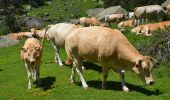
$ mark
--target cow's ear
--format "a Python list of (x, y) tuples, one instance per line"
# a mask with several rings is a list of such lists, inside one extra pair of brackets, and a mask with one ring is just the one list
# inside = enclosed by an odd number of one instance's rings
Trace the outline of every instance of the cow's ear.
[(27, 49), (23, 47), (20, 49), (24, 52), (27, 52)]
[(35, 48), (38, 52), (41, 48), (42, 47), (35, 47)]
[(142, 63), (143, 60), (138, 60), (138, 61), (135, 66), (137, 68), (141, 67)]

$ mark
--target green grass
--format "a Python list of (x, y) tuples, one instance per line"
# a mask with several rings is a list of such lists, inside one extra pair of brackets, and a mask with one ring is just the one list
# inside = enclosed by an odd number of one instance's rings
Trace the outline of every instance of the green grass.
[(46, 5), (37, 8), (33, 8), (28, 14), (28, 15), (36, 17), (43, 17), (44, 13), (48, 13), (49, 14), (48, 19), (52, 21), (51, 22), (55, 23), (56, 21), (58, 22), (69, 21), (71, 19), (83, 16), (87, 16), (86, 13), (87, 10), (95, 8), (95, 7), (99, 4), (91, 0), (86, 0), (86, 3), (85, 0), (81, 1), (82, 0), (70, 0), (66, 1), (69, 3), (64, 4), (63, 0), (52, 0), (51, 4), (50, 5), (44, 4)]
[[(60, 67), (54, 63), (54, 53), (51, 45), (46, 41), (44, 46), (40, 77), (42, 81), (42, 86), (38, 87), (35, 83), (32, 90), (27, 90), (27, 82), (28, 84), (27, 74), (23, 63), (20, 57), (20, 49), (24, 43), (24, 38), (18, 45), (5, 48), (0, 48), (0, 100), (8, 100), (11, 98), (18, 100), (71, 100), (75, 100), (79, 99), (84, 100), (90, 99), (101, 100), (119, 99), (134, 100), (138, 99), (141, 100), (145, 99), (154, 100), (168, 100), (170, 97), (170, 67), (169, 69), (170, 63), (165, 63), (158, 66), (153, 69), (153, 76), (156, 83), (152, 86), (145, 86), (143, 82), (139, 78), (138, 76), (130, 72), (126, 72), (126, 80), (127, 84), (130, 89), (130, 93), (125, 93), (121, 91), (121, 85), (118, 74), (110, 70), (110, 72), (107, 83), (107, 89), (105, 90), (101, 89), (101, 82), (102, 76), (101, 69), (100, 65), (97, 65), (85, 62), (86, 69), (83, 73), (88, 85), (90, 89), (84, 90), (81, 85), (79, 79), (76, 73), (76, 84), (71, 84), (69, 80), (71, 72), (70, 66), (66, 66)], [(63, 60), (66, 58), (66, 54), (63, 49), (61, 52), (61, 56)]]

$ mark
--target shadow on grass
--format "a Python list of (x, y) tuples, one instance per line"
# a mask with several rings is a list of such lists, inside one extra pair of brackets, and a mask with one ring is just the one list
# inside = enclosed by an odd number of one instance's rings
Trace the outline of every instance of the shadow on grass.
[(96, 64), (95, 64), (88, 62), (83, 62), (83, 64), (85, 68), (85, 69), (90, 70), (98, 71), (100, 74), (102, 71), (102, 67)]
[(3, 71), (3, 69), (0, 69), (0, 71)]
[(43, 89), (44, 91), (54, 88), (54, 86), (53, 85), (56, 80), (56, 78), (54, 77), (49, 76), (49, 77), (42, 78), (40, 79), (41, 81), (41, 85), (36, 84), (38, 83), (36, 82), (33, 83), (37, 85), (36, 87), (44, 88)]
[[(140, 86), (133, 85), (128, 83), (126, 83), (127, 87), (131, 90), (129, 91), (134, 91), (138, 92), (143, 93), (143, 94), (148, 96), (155, 95), (155, 96), (163, 94), (163, 92), (161, 92), (161, 91), (157, 89), (153, 91), (149, 90), (146, 89)], [(121, 82), (107, 81), (106, 85), (106, 89), (105, 90), (121, 91), (122, 91)], [(100, 81), (87, 81), (88, 86), (93, 88), (100, 89), (101, 89), (101, 86), (102, 82)], [(80, 81), (79, 83), (78, 81), (77, 85), (82, 86)]]

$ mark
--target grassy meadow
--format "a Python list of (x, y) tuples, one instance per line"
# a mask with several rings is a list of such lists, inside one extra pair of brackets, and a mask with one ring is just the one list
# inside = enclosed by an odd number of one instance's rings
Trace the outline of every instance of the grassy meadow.
[[(107, 89), (101, 89), (102, 72), (100, 64), (94, 64), (87, 62), (83, 62), (86, 69), (83, 73), (85, 79), (90, 87), (86, 90), (83, 89), (77, 73), (76, 74), (76, 84), (71, 84), (70, 81), (71, 70), (71, 66), (67, 66), (59, 67), (59, 65), (54, 62), (54, 51), (51, 45), (48, 41), (45, 41), (43, 52), (42, 63), (40, 70), (40, 77), (42, 82), (42, 86), (38, 86), (35, 82), (33, 85), (33, 89), (28, 91), (27, 86), (28, 82), (27, 73), (23, 63), (20, 57), (20, 51), (26, 39), (22, 39), (19, 44), (15, 46), (7, 47), (0, 47), (0, 100), (138, 100), (170, 100), (170, 61), (165, 62), (155, 66), (152, 71), (153, 77), (155, 81), (155, 84), (151, 86), (146, 86), (140, 78), (136, 74), (127, 71), (125, 74), (125, 79), (128, 86), (130, 90), (127, 94), (121, 90), (121, 84), (119, 74), (112, 71), (110, 71), (107, 81)], [(44, 6), (33, 8), (31, 10), (27, 15), (35, 17), (43, 17), (47, 11), (49, 15), (48, 18), (50, 24), (52, 23), (68, 21), (73, 18), (78, 18), (82, 16), (86, 16), (86, 10), (94, 8), (100, 6), (91, 0), (87, 0), (87, 2), (76, 0), (66, 0), (70, 3), (64, 5), (63, 0), (52, 0), (50, 5), (45, 4)], [(139, 48), (144, 45), (144, 46), (149, 45), (154, 37), (147, 37), (139, 35), (139, 36), (134, 35), (129, 32), (130, 29), (126, 29), (123, 33), (134, 46), (138, 50), (143, 54), (146, 54), (146, 52), (140, 51)], [(66, 57), (66, 53), (62, 48), (61, 53), (62, 61), (64, 61)], [(3, 28), (0, 28), (1, 31), (9, 30), (4, 26)], [(116, 25), (111, 25), (110, 28), (116, 28)], [(77, 4), (76, 1), (80, 1)]]
[[(75, 100), (79, 99), (84, 100), (90, 99), (91, 100), (95, 99), (96, 100), (108, 100), (113, 99), (111, 100), (119, 99), (134, 100), (138, 99), (142, 100), (146, 99), (153, 100), (168, 100), (170, 97), (170, 62), (162, 63), (153, 68), (153, 75), (155, 82), (155, 84), (151, 86), (146, 86), (139, 77), (135, 74), (131, 72), (126, 72), (125, 79), (130, 90), (129, 94), (121, 91), (121, 83), (119, 78), (119, 74), (115, 73), (116, 72), (110, 71), (107, 83), (107, 87), (105, 90), (101, 89), (101, 85), (102, 73), (100, 64), (94, 64), (87, 62), (83, 62), (86, 69), (83, 73), (89, 87), (87, 90), (84, 90), (81, 85), (80, 81), (76, 73), (76, 84), (71, 84), (69, 80), (71, 72), (71, 66), (67, 66), (59, 67), (54, 61), (54, 52), (52, 47), (48, 41), (45, 41), (43, 52), (42, 64), (40, 74), (42, 85), (38, 86), (35, 82), (32, 90), (27, 90), (27, 85), (28, 81), (27, 74), (25, 69), (24, 64), (21, 60), (20, 55), (20, 50), (24, 43), (25, 39), (22, 39), (19, 44), (15, 46), (7, 47), (0, 48), (0, 100), (10, 100), (8, 99), (15, 100), (70, 100), (74, 99)], [(136, 36), (131, 34), (131, 35), (127, 33), (125, 34), (134, 45), (136, 39), (140, 40), (138, 41), (144, 41), (142, 36)], [(61, 51), (61, 55), (63, 62), (66, 57), (66, 54), (63, 48)], [(141, 37), (142, 40), (139, 39)], [(144, 40), (147, 41), (147, 39)]]

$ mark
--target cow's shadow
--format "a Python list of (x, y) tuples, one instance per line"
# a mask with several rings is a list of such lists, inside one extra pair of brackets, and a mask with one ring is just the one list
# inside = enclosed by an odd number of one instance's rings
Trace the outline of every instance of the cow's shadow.
[(54, 88), (56, 86), (53, 86), (55, 81), (56, 81), (56, 78), (55, 77), (47, 76), (49, 77), (41, 78), (40, 77), (41, 83), (42, 84), (38, 84), (37, 80), (36, 82), (33, 83), (36, 84), (36, 88), (39, 87), (43, 89), (44, 91)]
[(0, 71), (3, 71), (3, 69), (0, 69)]
[(96, 64), (91, 63), (86, 61), (85, 62), (84, 60), (83, 65), (85, 68), (85, 69), (89, 70), (93, 70), (98, 72), (101, 73), (102, 71), (102, 67)]
[[(163, 94), (164, 93), (159, 90), (160, 89), (153, 90), (155, 91), (148, 90), (140, 86), (133, 85), (128, 83), (126, 83), (127, 87), (131, 90), (129, 91), (134, 91), (139, 92), (143, 94), (148, 96), (152, 95), (156, 95), (155, 96)], [(109, 81), (107, 81), (105, 90), (121, 91), (122, 91), (121, 82)], [(88, 86), (92, 88), (101, 89), (102, 89), (101, 86), (102, 82), (97, 80), (98, 81), (94, 80), (96, 81), (87, 81)], [(76, 84), (80, 86), (82, 86), (81, 83), (82, 82), (77, 82)]]

